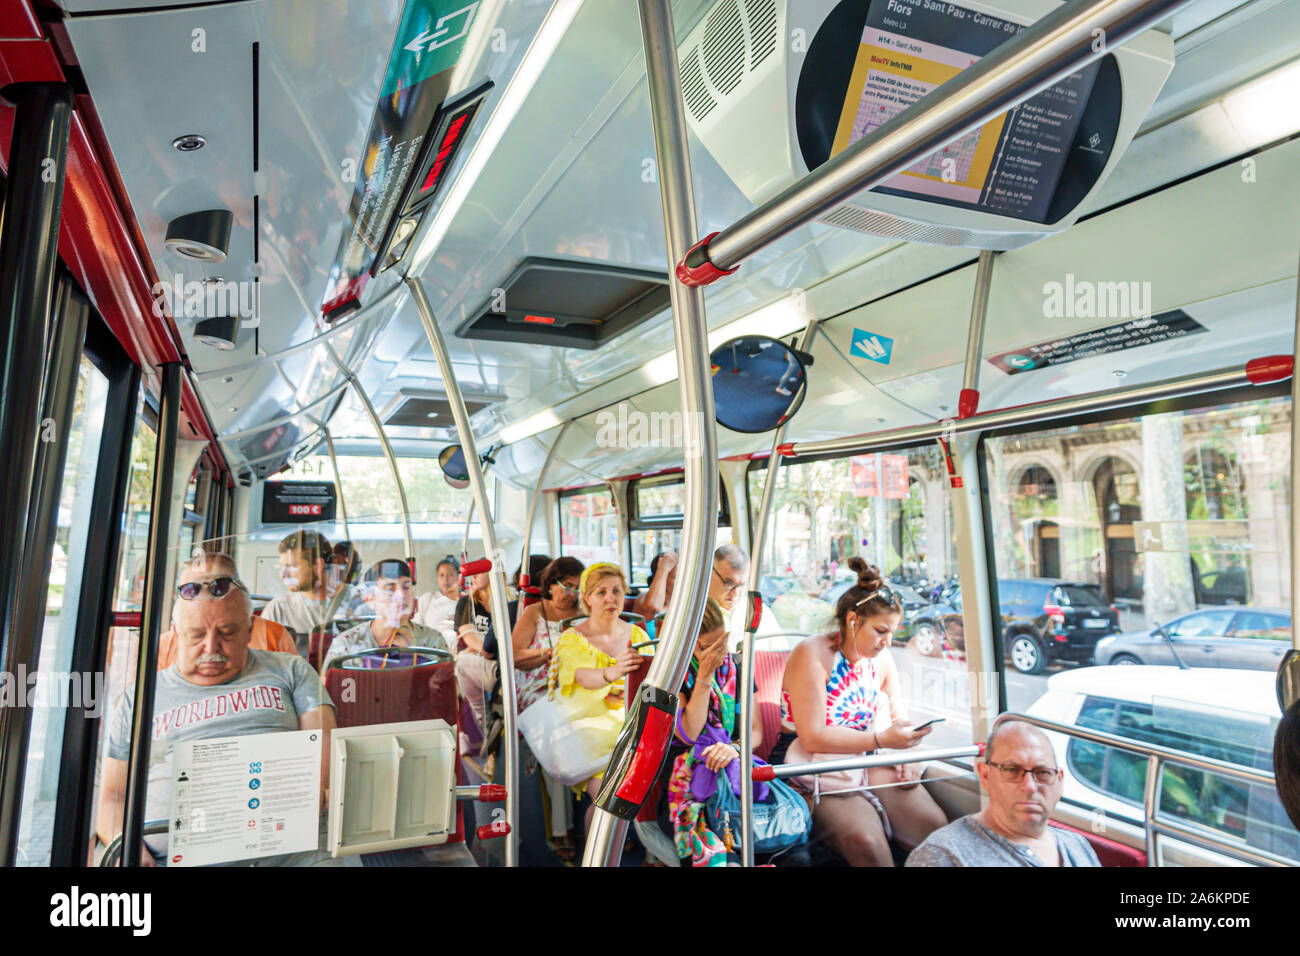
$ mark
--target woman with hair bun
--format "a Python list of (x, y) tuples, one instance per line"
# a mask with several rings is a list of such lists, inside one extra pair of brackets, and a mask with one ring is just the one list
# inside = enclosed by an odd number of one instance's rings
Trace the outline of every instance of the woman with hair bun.
[[(899, 674), (888, 648), (903, 616), (900, 599), (886, 584), (877, 568), (856, 556), (848, 562), (859, 578), (856, 585), (843, 594), (836, 605), (834, 631), (804, 639), (791, 653), (782, 681), (782, 738), (771, 760), (797, 764), (883, 750), (900, 750), (915, 747), (931, 730), (912, 731), (900, 697)], [(890, 835), (909, 851), (948, 820), (919, 782), (918, 763), (820, 775), (819, 790), (839, 790), (869, 785), (902, 784), (877, 791), (863, 791), (822, 796), (813, 810), (814, 830), (853, 866), (893, 866)], [(793, 781), (812, 791), (812, 776)]]

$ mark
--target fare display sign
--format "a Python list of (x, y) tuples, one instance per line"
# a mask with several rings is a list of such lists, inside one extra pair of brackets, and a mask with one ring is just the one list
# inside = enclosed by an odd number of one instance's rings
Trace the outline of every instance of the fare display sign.
[(262, 524), (290, 523), (295, 524), (322, 520), (334, 520), (336, 513), (336, 490), (331, 482), (267, 482), (264, 486)]

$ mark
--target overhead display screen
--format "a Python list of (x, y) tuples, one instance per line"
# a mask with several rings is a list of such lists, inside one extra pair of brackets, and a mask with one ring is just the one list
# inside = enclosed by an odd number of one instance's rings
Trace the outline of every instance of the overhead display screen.
[[(829, 64), (814, 67), (813, 74), (822, 80), (838, 78), (836, 86), (815, 93), (813, 116), (800, 117), (800, 141), (810, 168), (842, 151), (977, 61), (1026, 27), (941, 0), (872, 0), (863, 16), (860, 4), (840, 4), (839, 26), (851, 26), (856, 48), (850, 55), (848, 37), (823, 37), (831, 23), (828, 19), (815, 44), (843, 63), (839, 70)], [(925, 158), (871, 191), (920, 199), (1041, 223), (1046, 221), (1071, 153), (1099, 71), (1096, 62)], [(846, 90), (842, 71), (852, 55)], [(803, 83), (801, 76), (800, 100), (809, 99)], [(809, 119), (822, 129), (809, 131)]]

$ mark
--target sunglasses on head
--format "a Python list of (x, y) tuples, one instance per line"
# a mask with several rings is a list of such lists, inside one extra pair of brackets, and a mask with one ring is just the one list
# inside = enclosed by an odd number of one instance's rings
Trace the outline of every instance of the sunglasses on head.
[(176, 590), (179, 597), (187, 601), (193, 601), (205, 588), (215, 600), (222, 598), (228, 594), (232, 588), (236, 588), (247, 591), (246, 587), (236, 578), (229, 576), (223, 576), (206, 581), (192, 581), (177, 586)]
[(854, 606), (856, 608), (860, 607), (864, 604), (878, 597), (882, 598), (891, 605), (899, 603), (896, 594), (888, 587), (882, 586), (870, 592), (863, 598), (856, 602)]

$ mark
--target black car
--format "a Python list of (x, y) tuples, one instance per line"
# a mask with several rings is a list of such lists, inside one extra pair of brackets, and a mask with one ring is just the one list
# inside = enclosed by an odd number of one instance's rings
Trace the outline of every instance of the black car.
[(1026, 579), (998, 579), (998, 593), (1003, 630), (1003, 644), (1012, 666), (1021, 673), (1040, 674), (1051, 660), (1065, 660), (1083, 664), (1092, 664), (1097, 642), (1104, 636), (1120, 632), (1118, 609), (1105, 603), (1098, 586), (1045, 578)]
[[(1013, 667), (1021, 673), (1039, 674), (1054, 660), (1066, 660), (1084, 664), (1092, 663), (1097, 640), (1119, 631), (1119, 611), (1104, 602), (1098, 586), (1046, 578), (1028, 579), (998, 579), (998, 595), (1006, 654)], [(960, 636), (954, 632), (960, 628), (961, 594), (956, 589), (948, 602), (940, 602), (918, 613), (912, 622), (910, 641), (919, 653), (930, 655), (939, 653), (944, 642), (959, 650)]]

